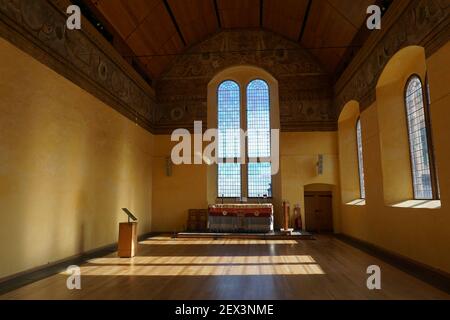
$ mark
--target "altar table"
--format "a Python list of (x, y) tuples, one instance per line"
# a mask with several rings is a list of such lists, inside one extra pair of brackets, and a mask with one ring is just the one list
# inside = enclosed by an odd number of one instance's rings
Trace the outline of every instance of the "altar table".
[(273, 204), (263, 203), (265, 204), (220, 204), (210, 205), (208, 211), (208, 229), (212, 232), (261, 232), (265, 233), (273, 231)]

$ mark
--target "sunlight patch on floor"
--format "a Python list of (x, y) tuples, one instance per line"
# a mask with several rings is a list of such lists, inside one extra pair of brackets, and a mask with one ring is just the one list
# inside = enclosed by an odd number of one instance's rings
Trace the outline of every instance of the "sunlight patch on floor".
[(174, 264), (199, 264), (203, 265), (212, 264), (274, 264), (317, 263), (310, 255), (281, 255), (277, 256), (138, 256), (131, 258), (107, 257), (92, 259), (88, 261), (89, 264), (108, 265), (129, 265)]
[[(260, 275), (316, 275), (325, 274), (322, 269), (310, 255), (285, 255), (283, 256), (164, 256), (136, 257), (127, 259), (112, 257), (99, 258), (89, 260), (86, 265), (81, 266), (81, 272), (82, 276), (106, 276), (110, 275), (119, 276), (223, 276)], [(64, 271), (62, 275), (68, 275)]]
[(257, 244), (255, 245), (264, 244), (298, 244), (297, 240), (267, 240), (245, 239), (187, 239), (164, 237), (158, 237), (145, 240), (140, 242), (140, 244), (145, 245), (228, 245)]
[(81, 267), (81, 273), (83, 277), (88, 276), (108, 276), (112, 275), (117, 276), (248, 276), (271, 275), (321, 275), (325, 274), (321, 267), (317, 264), (278, 264), (260, 265), (234, 264), (232, 265), (179, 265), (157, 266), (85, 266)]

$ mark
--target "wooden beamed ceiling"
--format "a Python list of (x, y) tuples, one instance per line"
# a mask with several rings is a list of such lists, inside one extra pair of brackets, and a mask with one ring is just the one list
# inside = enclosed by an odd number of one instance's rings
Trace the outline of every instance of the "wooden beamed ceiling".
[(348, 48), (355, 45), (354, 38), (365, 24), (366, 10), (369, 5), (376, 3), (377, 0), (213, 0), (86, 0), (87, 4), (92, 8), (113, 28), (112, 32), (121, 38), (121, 42), (126, 44), (151, 79), (158, 79), (178, 53), (182, 54), (186, 48), (198, 43), (222, 29), (262, 28), (274, 32), (299, 43), (313, 54), (329, 73), (333, 76), (349, 52)]

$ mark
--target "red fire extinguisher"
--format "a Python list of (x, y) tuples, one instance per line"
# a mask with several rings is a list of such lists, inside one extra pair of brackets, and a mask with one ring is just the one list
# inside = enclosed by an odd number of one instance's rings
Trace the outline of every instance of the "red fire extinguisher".
[(298, 230), (302, 230), (302, 226), (301, 211), (300, 206), (297, 204), (294, 209), (295, 223), (295, 229)]

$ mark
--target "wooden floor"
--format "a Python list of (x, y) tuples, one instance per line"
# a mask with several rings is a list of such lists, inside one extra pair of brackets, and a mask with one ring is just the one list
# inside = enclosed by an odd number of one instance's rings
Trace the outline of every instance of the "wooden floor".
[[(450, 299), (449, 295), (331, 236), (321, 236), (314, 240), (295, 240), (173, 239), (166, 237), (154, 237), (140, 243), (138, 256), (131, 259), (120, 259), (113, 255), (91, 260), (82, 267), (81, 290), (69, 291), (66, 287), (67, 274), (55, 275), (3, 295), (0, 299)], [(382, 291), (369, 291), (366, 286), (367, 275), (366, 270), (368, 266), (373, 264), (380, 265), (382, 274)]]

